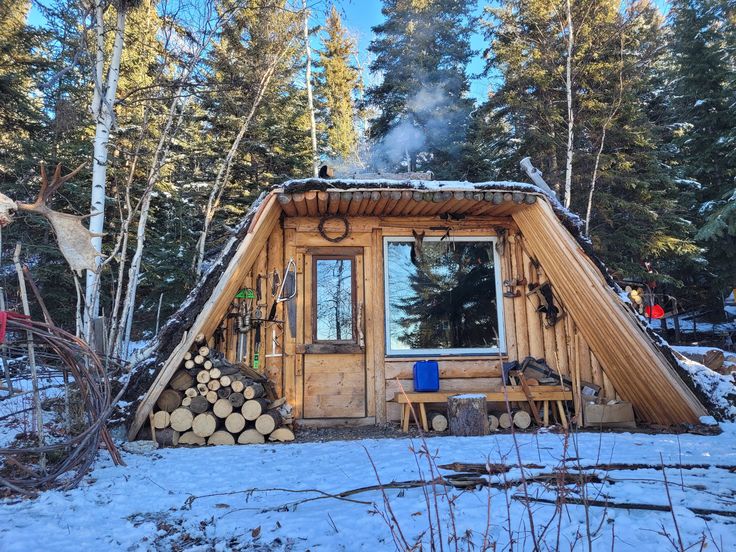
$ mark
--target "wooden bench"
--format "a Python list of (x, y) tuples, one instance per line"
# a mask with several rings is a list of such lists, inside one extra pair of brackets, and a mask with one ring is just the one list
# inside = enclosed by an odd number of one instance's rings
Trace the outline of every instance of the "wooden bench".
[[(568, 423), (564, 408), (564, 401), (573, 401), (573, 392), (560, 386), (533, 386), (529, 388), (530, 397), (528, 397), (521, 386), (508, 386), (504, 389), (496, 389), (488, 391), (480, 391), (471, 393), (485, 394), (487, 402), (505, 402), (507, 398), (509, 402), (527, 402), (529, 398), (543, 403), (543, 417), (545, 426), (549, 425), (549, 403), (554, 402), (557, 406), (561, 423), (567, 429)], [(447, 403), (447, 397), (470, 392), (448, 391), (440, 391), (436, 392), (397, 392), (394, 397), (395, 402), (403, 404), (401, 426), (403, 432), (408, 432), (411, 415), (411, 408), (413, 404), (418, 405), (419, 419), (424, 431), (429, 431), (425, 404)]]

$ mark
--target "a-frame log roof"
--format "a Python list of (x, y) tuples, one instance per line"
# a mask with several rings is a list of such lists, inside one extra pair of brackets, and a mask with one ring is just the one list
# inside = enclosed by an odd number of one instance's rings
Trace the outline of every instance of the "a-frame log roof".
[(156, 337), (150, 357), (133, 368), (127, 398), (129, 402), (129, 438), (134, 439), (159, 396), (199, 333), (210, 335), (224, 317), (244, 275), (251, 269), (258, 251), (283, 216), (319, 216), (325, 214), (380, 216), (464, 214), (483, 216), (510, 216), (527, 239), (533, 255), (538, 258), (596, 357), (607, 367), (606, 372), (621, 397), (634, 403), (640, 416), (648, 422), (663, 424), (697, 423), (699, 417), (707, 414), (705, 405), (718, 416), (717, 406), (678, 363), (674, 351), (648, 328), (621, 296), (621, 291), (594, 254), (590, 243), (582, 234), (579, 219), (561, 207), (558, 201), (531, 184), (508, 182), (479, 183), (423, 181), (306, 179), (286, 182), (263, 195), (255, 203), (204, 277)]

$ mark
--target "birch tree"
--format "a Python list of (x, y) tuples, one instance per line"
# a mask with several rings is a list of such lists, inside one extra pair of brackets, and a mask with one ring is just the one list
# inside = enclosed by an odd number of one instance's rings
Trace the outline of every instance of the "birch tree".
[[(92, 180), (91, 203), (89, 229), (95, 235), (92, 242), (96, 251), (102, 255), (102, 236), (104, 228), (105, 216), (106, 184), (111, 133), (115, 116), (115, 104), (124, 44), (125, 27), (127, 11), (135, 6), (135, 0), (120, 0), (114, 5), (104, 0), (93, 0), (91, 17), (93, 17), (94, 87), (91, 111), (94, 120), (95, 132), (93, 147)], [(85, 333), (89, 337), (92, 319), (99, 314), (99, 271), (87, 271), (85, 297)], [(112, 7), (115, 12), (113, 29), (109, 29), (105, 19), (105, 12)], [(112, 47), (108, 55), (106, 36), (111, 31), (113, 36)]]
[(312, 147), (312, 165), (314, 178), (318, 176), (319, 165), (316, 124), (312, 80), (312, 55), (310, 42), (309, 21), (309, 9), (308, 11), (306, 0), (302, 0), (303, 22), (303, 35), (306, 58), (305, 79), (305, 84), (307, 92), (307, 103), (310, 120), (310, 132)]
[(572, 67), (573, 61), (574, 35), (571, 0), (566, 0), (566, 20), (567, 24), (566, 39), (567, 46), (566, 53), (566, 64), (565, 71), (566, 79), (565, 83), (566, 89), (567, 113), (567, 138), (565, 179), (564, 198), (564, 206), (570, 208), (572, 189), (572, 178), (574, 147), (574, 121), (573, 98), (573, 86)]

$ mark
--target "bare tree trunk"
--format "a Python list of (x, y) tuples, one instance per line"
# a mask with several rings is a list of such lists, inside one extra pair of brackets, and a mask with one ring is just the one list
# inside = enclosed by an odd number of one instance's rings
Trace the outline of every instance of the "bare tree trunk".
[(137, 288), (145, 242), (145, 236), (153, 189), (159, 178), (161, 169), (167, 158), (171, 143), (171, 139), (180, 127), (184, 114), (186, 102), (182, 103), (177, 121), (173, 131), (172, 130), (176, 108), (183, 91), (183, 86), (178, 91), (170, 108), (168, 118), (155, 152), (153, 162), (148, 176), (146, 188), (141, 199), (139, 217), (136, 235), (136, 249), (132, 258), (128, 274), (128, 285), (121, 315), (120, 327), (125, 329), (121, 337), (119, 333), (116, 340), (115, 350), (119, 355), (122, 351), (123, 358), (127, 358), (132, 325), (133, 314), (135, 307)]
[[(104, 213), (106, 190), (106, 176), (110, 134), (114, 119), (114, 106), (119, 76), (120, 65), (124, 42), (124, 33), (126, 16), (124, 8), (118, 8), (113, 43), (106, 83), (103, 89), (103, 80), (105, 49), (105, 39), (104, 6), (102, 0), (96, 0), (94, 5), (96, 45), (95, 66), (95, 85), (92, 106), (92, 112), (95, 119), (95, 130), (91, 201), (91, 214), (89, 228), (95, 235), (92, 240), (93, 246), (98, 252), (102, 252), (102, 234), (104, 227)], [(92, 318), (96, 317), (99, 311), (99, 289), (97, 271), (88, 270), (86, 276), (85, 335), (90, 336), (89, 328)], [(98, 256), (97, 263), (101, 262)]]
[(256, 95), (250, 109), (242, 123), (238, 133), (232, 143), (224, 160), (219, 169), (212, 189), (210, 193), (204, 215), (203, 228), (197, 243), (197, 254), (195, 259), (194, 270), (197, 278), (201, 277), (207, 237), (212, 220), (219, 206), (220, 200), (228, 181), (232, 162), (242, 140), (252, 121), (278, 65), (287, 51), (288, 45), (271, 62), (264, 72), (256, 90)]
[(572, 167), (573, 162), (574, 114), (573, 110), (572, 71), (572, 58), (574, 43), (574, 34), (571, 5), (571, 0), (566, 0), (568, 34), (567, 47), (566, 70), (566, 84), (568, 127), (565, 182), (564, 199), (564, 206), (569, 208), (571, 201)]
[(585, 235), (589, 236), (589, 228), (594, 194), (596, 187), (601, 156), (604, 147), (607, 130), (610, 126), (622, 103), (624, 83), (623, 78), (624, 62), (623, 58), (624, 44), (624, 36), (622, 32), (620, 40), (620, 57), (621, 55), (619, 74), (619, 92), (617, 100), (612, 110), (606, 120), (602, 128), (601, 139), (595, 160), (588, 197), (585, 220)]
[[(32, 333), (28, 330), (27, 334), (28, 362), (31, 372), (35, 423), (39, 447), (44, 445), (44, 432), (43, 417), (38, 383), (37, 368), (35, 360), (35, 350)], [(27, 294), (24, 276), (20, 260), (21, 247), (21, 243), (17, 242), (13, 258), (18, 280), (19, 290), (22, 302), (23, 314), (30, 317), (30, 311)]]
[(319, 169), (318, 149), (317, 142), (315, 113), (313, 97), (312, 78), (311, 72), (312, 62), (311, 48), (309, 40), (309, 12), (307, 8), (306, 0), (302, 0), (304, 16), (304, 35), (306, 58), (306, 77), (305, 75), (308, 104), (308, 109), (310, 117), (310, 127), (312, 147), (312, 154), (313, 176), (317, 178)]

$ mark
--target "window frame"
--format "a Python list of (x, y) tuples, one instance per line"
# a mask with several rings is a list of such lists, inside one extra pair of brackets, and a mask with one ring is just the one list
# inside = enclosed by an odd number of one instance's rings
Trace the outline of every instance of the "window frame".
[[(498, 239), (493, 236), (482, 235), (484, 236), (454, 236), (444, 239), (456, 242), (488, 242), (492, 244), (496, 295), (496, 313), (498, 324), (498, 346), (490, 348), (461, 348), (443, 349), (435, 348), (413, 349), (391, 349), (391, 342), (390, 298), (389, 289), (388, 254), (389, 243), (403, 242), (410, 243), (415, 241), (413, 237), (401, 236), (383, 236), (383, 245), (384, 311), (385, 355), (391, 357), (398, 357), (483, 356), (491, 354), (502, 354), (506, 353), (505, 324), (503, 305), (503, 295), (501, 265), (501, 260), (496, 247)], [(423, 238), (425, 242), (430, 241), (438, 242), (443, 240), (441, 236), (431, 236)]]
[[(357, 296), (356, 265), (356, 254), (344, 253), (337, 254), (321, 253), (313, 253), (311, 256), (312, 272), (312, 308), (311, 319), (312, 323), (311, 340), (313, 345), (353, 346), (358, 344), (357, 319), (357, 309), (358, 305)], [(318, 297), (317, 292), (318, 288), (317, 271), (318, 262), (324, 260), (350, 260), (351, 264), (351, 306), (352, 334), (350, 339), (332, 340), (318, 339), (317, 335), (318, 329)]]

